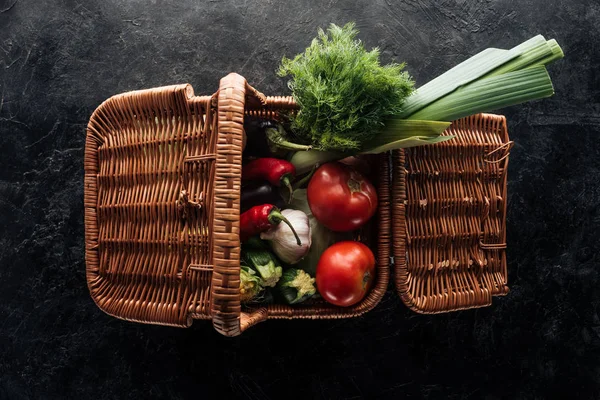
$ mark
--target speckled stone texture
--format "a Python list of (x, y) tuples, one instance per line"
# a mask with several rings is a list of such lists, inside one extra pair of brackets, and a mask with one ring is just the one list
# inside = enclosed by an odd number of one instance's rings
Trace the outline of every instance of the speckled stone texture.
[[(294, 396), (330, 399), (387, 398), (475, 399), (594, 398), (600, 397), (600, 241), (598, 237), (600, 193), (600, 4), (596, 1), (432, 0), (382, 1), (175, 1), (58, 1), (0, 0), (0, 399), (211, 398), (217, 389), (223, 398), (278, 399)], [(188, 82), (201, 94), (212, 94), (224, 74), (235, 70), (266, 94), (287, 94), (286, 84), (273, 74), (282, 56), (301, 52), (319, 27), (355, 19), (367, 46), (380, 46), (384, 61), (407, 61), (407, 68), (421, 84), (485, 47), (508, 48), (538, 33), (558, 39), (567, 57), (549, 68), (557, 91), (553, 98), (503, 110), (514, 142), (509, 169), (508, 242), (510, 294), (484, 309), (433, 316), (421, 316), (408, 311), (391, 289), (379, 306), (363, 318), (337, 321), (266, 322), (233, 339), (218, 336), (209, 322), (197, 321), (189, 330), (128, 323), (103, 314), (92, 302), (85, 283), (83, 208), (83, 155), (85, 128), (90, 114), (106, 97), (129, 90)]]

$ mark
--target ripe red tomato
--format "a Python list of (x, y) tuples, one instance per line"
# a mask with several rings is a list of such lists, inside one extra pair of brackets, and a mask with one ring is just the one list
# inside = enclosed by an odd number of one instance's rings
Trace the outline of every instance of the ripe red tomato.
[(316, 282), (319, 293), (327, 302), (340, 306), (351, 306), (361, 301), (372, 286), (375, 274), (375, 259), (371, 250), (365, 245), (359, 242), (343, 241), (334, 244), (325, 250), (319, 260), (316, 271)]
[(359, 173), (349, 166), (336, 162), (325, 164), (318, 169), (310, 180), (307, 191), (307, 198), (312, 213), (318, 221), (333, 231), (342, 232), (355, 230), (367, 222), (374, 214), (377, 208), (377, 195), (375, 187)]

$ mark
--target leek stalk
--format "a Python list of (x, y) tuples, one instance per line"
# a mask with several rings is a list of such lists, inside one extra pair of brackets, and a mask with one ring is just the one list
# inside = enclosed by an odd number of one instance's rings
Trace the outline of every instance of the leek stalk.
[[(540, 34), (532, 38), (509, 50), (490, 48), (479, 53), (444, 73), (418, 89), (404, 101), (402, 112), (385, 122), (385, 126), (377, 136), (364, 144), (358, 153), (378, 153), (390, 150), (440, 142), (452, 138), (440, 135), (450, 123), (445, 121), (450, 121), (481, 112), (488, 112), (501, 108), (551, 96), (554, 92), (553, 86), (545, 65), (565, 56), (555, 39), (547, 40)], [(294, 153), (291, 161), (296, 167), (298, 175), (307, 172), (315, 165), (343, 158), (352, 154), (312, 151)]]
[(533, 100), (551, 96), (554, 92), (551, 80), (544, 66), (536, 66), (522, 70), (482, 79), (461, 88), (435, 102), (409, 117), (409, 118), (439, 120), (453, 120), (477, 113), (489, 111)]

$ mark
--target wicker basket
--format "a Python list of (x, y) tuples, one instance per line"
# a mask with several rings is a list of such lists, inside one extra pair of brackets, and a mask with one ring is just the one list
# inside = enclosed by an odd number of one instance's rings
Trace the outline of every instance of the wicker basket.
[(415, 311), (423, 313), (438, 313), (491, 305), (492, 295), (507, 295), (506, 228), (507, 170), (509, 153), (513, 143), (508, 138), (505, 117), (496, 115), (480, 114), (456, 121), (445, 131), (444, 135), (456, 135), (455, 139), (434, 145), (393, 152), (392, 212), (393, 228), (393, 253), (395, 261), (395, 281), (397, 291), (406, 305)]
[(131, 321), (188, 327), (194, 319), (212, 319), (214, 327), (224, 335), (235, 336), (256, 323), (271, 318), (339, 318), (357, 316), (373, 308), (381, 300), (388, 286), (392, 248), (396, 262), (396, 285), (405, 304), (419, 312), (439, 312), (488, 305), (493, 295), (506, 293), (505, 224), (506, 170), (510, 145), (503, 116), (481, 115), (455, 122), (447, 133), (458, 135), (456, 139), (426, 148), (394, 153), (391, 172), (387, 154), (373, 158), (380, 201), (378, 215), (358, 237), (377, 252), (377, 279), (372, 291), (359, 305), (342, 309), (317, 300), (297, 306), (273, 305), (252, 309), (242, 308), (239, 298), (239, 201), (244, 115), (274, 117), (278, 111), (297, 109), (292, 97), (265, 97), (235, 73), (222, 79), (218, 92), (212, 96), (195, 96), (189, 84), (124, 93), (106, 100), (93, 114), (88, 125), (85, 155), (85, 223), (87, 279), (92, 299), (108, 314)]

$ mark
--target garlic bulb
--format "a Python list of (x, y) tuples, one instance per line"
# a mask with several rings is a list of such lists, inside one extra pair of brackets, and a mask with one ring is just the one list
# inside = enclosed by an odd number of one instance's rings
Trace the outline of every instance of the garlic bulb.
[(289, 222), (294, 228), (300, 240), (301, 244), (299, 245), (295, 236), (291, 228), (285, 223), (280, 223), (260, 235), (261, 239), (269, 241), (274, 252), (283, 262), (290, 264), (296, 264), (308, 254), (311, 244), (311, 231), (307, 215), (303, 212), (298, 210), (287, 209), (280, 212)]

